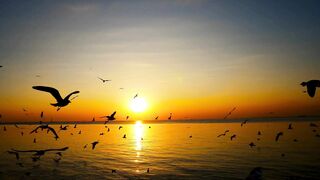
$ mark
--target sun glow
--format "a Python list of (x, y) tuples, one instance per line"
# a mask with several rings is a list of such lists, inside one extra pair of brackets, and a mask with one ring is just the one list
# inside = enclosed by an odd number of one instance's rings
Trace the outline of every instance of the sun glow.
[(145, 110), (147, 107), (147, 103), (143, 98), (137, 97), (138, 98), (134, 98), (130, 103), (130, 109), (131, 107), (132, 111), (137, 112), (141, 112), (145, 111)]

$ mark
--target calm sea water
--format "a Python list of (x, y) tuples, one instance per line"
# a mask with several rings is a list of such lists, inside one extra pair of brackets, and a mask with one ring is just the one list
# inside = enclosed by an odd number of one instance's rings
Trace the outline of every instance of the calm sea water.
[[(3, 124), (0, 128), (0, 179), (244, 179), (254, 167), (263, 167), (263, 179), (289, 179), (293, 177), (297, 179), (320, 179), (320, 138), (315, 136), (320, 130), (309, 126), (309, 122), (293, 122), (293, 129), (288, 131), (288, 122), (268, 122), (248, 123), (241, 127), (239, 123), (176, 123), (146, 124), (139, 122), (135, 124), (121, 124), (123, 128), (119, 129), (120, 124), (108, 124), (109, 132), (103, 124), (85, 125), (78, 124), (76, 129), (73, 125), (69, 125), (68, 130), (58, 132), (60, 139), (56, 141), (51, 134), (41, 130), (36, 134), (29, 134), (37, 125), (20, 125), (18, 129), (12, 125), (6, 125), (7, 131), (3, 131)], [(33, 162), (31, 158), (32, 153), (20, 153), (20, 160), (16, 160), (15, 156), (5, 152), (12, 148), (21, 150), (55, 148), (61, 148), (66, 146), (70, 148), (63, 153), (62, 160), (58, 164), (53, 160), (58, 155), (49, 152), (42, 156), (40, 161)], [(275, 142), (275, 134), (281, 130), (285, 135)], [(91, 150), (91, 142), (99, 140), (95, 150)], [(227, 129), (231, 131), (224, 137), (216, 138)], [(236, 140), (230, 141), (230, 135), (237, 134)], [(248, 144), (252, 141), (258, 146), (250, 148)], [(51, 125), (58, 131), (60, 125)], [(259, 129), (263, 135), (256, 135)], [(37, 143), (33, 143), (33, 138), (37, 138)], [(117, 173), (110, 173), (113, 168)], [(82, 148), (88, 143), (87, 149)], [(311, 132), (314, 128), (318, 132)], [(295, 138), (299, 142), (293, 142)], [(81, 129), (82, 134), (78, 134)], [(24, 132), (23, 137), (20, 132)], [(25, 174), (29, 172), (29, 177)], [(122, 137), (126, 134), (126, 138)]]

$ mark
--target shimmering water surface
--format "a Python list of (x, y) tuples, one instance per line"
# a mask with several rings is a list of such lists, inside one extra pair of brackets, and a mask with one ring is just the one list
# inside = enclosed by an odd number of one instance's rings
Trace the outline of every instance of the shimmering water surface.
[[(66, 131), (59, 131), (59, 125), (50, 125), (58, 131), (60, 139), (55, 140), (52, 134), (39, 130), (38, 134), (29, 134), (37, 125), (19, 125), (19, 129), (12, 125), (5, 125), (7, 130), (3, 132), (3, 124), (0, 128), (0, 179), (244, 179), (253, 168), (259, 166), (264, 168), (263, 175), (265, 179), (288, 179), (292, 177), (303, 179), (319, 179), (320, 173), (320, 138), (315, 136), (319, 131), (319, 129), (310, 127), (308, 122), (293, 122), (293, 129), (288, 131), (288, 122), (269, 122), (249, 123), (241, 127), (239, 123), (172, 123), (146, 124), (138, 120), (136, 124), (107, 124), (110, 131), (102, 124), (78, 124), (76, 129), (71, 123)], [(16, 160), (15, 156), (5, 152), (12, 148), (21, 150), (55, 148), (61, 148), (66, 146), (70, 147), (64, 153), (59, 164), (53, 160), (58, 155), (49, 152), (42, 156), (40, 161), (33, 162), (30, 153), (20, 154), (20, 160)], [(275, 142), (275, 134), (280, 131), (284, 132), (284, 136), (280, 138), (279, 142)], [(91, 150), (91, 142), (99, 140), (95, 150)], [(224, 137), (216, 138), (227, 129), (231, 131)], [(250, 149), (248, 144), (253, 141), (257, 146)], [(236, 140), (230, 141), (230, 135), (237, 134)], [(259, 129), (263, 135), (256, 135)], [(33, 143), (33, 138), (37, 138), (37, 143)], [(116, 173), (111, 173), (112, 169), (116, 169)], [(87, 149), (82, 148), (88, 143)], [(119, 131), (119, 125), (123, 127)], [(299, 142), (293, 142), (295, 138)], [(16, 163), (22, 163), (22, 167)], [(149, 167), (150, 172), (146, 173)], [(82, 134), (78, 134), (81, 129)], [(20, 132), (24, 132), (23, 137)], [(27, 172), (31, 173), (28, 177)], [(317, 132), (313, 132), (314, 128)], [(122, 137), (126, 134), (126, 138)]]

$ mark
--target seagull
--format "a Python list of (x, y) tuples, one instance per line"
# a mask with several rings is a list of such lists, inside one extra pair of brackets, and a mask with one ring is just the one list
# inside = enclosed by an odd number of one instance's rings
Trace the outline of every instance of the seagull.
[(99, 79), (104, 83), (110, 81), (112, 80), (104, 79), (103, 79), (99, 77), (97, 78)]
[(222, 136), (225, 136), (227, 134), (223, 133), (225, 134), (221, 134), (217, 136), (218, 138)]
[(75, 123), (74, 128), (77, 128), (77, 124), (76, 125)]
[(150, 171), (148, 167), (147, 172), (148, 174)]
[(284, 132), (280, 132), (278, 133), (277, 134), (275, 140), (276, 141), (278, 141), (281, 135), (282, 137), (283, 133)]
[(318, 125), (314, 123), (310, 123), (310, 127), (318, 127)]
[(251, 148), (255, 146), (256, 146), (252, 141), (249, 145)]
[(34, 138), (33, 141), (33, 143), (36, 143), (36, 138)]
[(6, 131), (7, 130), (5, 126), (3, 127), (3, 131)]
[(119, 126), (118, 130), (119, 128), (119, 130), (124, 127), (120, 126)]
[(116, 173), (116, 170), (114, 169), (111, 170), (112, 173)]
[(106, 122), (115, 120), (117, 118), (114, 117), (116, 113), (116, 111), (115, 111), (109, 116), (103, 116), (99, 118), (107, 118), (107, 121)]
[(40, 115), (41, 120), (42, 119), (44, 115), (43, 112), (43, 110)]
[(288, 127), (289, 130), (294, 129), (292, 127), (292, 123), (290, 123)]
[(87, 144), (82, 148), (85, 149), (87, 148)]
[(241, 127), (249, 121), (247, 120), (246, 120), (241, 123)]
[(95, 122), (95, 117), (93, 117), (92, 122)]
[(236, 135), (235, 134), (230, 137), (231, 141), (235, 138), (236, 138)]
[(133, 99), (137, 98), (138, 96), (138, 94), (136, 94)]
[(64, 126), (64, 128), (61, 124), (60, 126), (60, 130), (67, 130), (67, 128), (69, 125)]
[(262, 132), (258, 131), (257, 135), (261, 135), (261, 133)]
[(41, 156), (45, 154), (46, 152), (55, 151), (67, 151), (65, 150), (69, 149), (69, 147), (63, 147), (65, 148), (56, 149), (52, 149), (36, 150), (18, 150), (12, 149), (12, 151), (20, 153), (24, 153), (33, 152), (35, 153), (34, 156)]
[(92, 144), (91, 142), (92, 146), (92, 150), (94, 150), (96, 146), (99, 142), (98, 141), (94, 141)]
[(42, 91), (48, 92), (56, 99), (57, 103), (51, 103), (52, 106), (57, 107), (58, 107), (57, 111), (59, 111), (61, 107), (67, 106), (70, 102), (71, 103), (69, 99), (71, 95), (72, 96), (74, 94), (80, 93), (80, 91), (75, 91), (66, 96), (64, 99), (62, 98), (58, 90), (54, 88), (50, 87), (42, 86), (33, 86), (32, 88), (37, 90)]
[(124, 133), (123, 138), (126, 138), (126, 134), (125, 135)]
[(80, 134), (81, 134), (81, 130), (77, 133)]
[(320, 80), (311, 80), (307, 82), (302, 82), (300, 85), (304, 86), (302, 87), (307, 86), (307, 90), (308, 94), (310, 97), (314, 97), (314, 96), (316, 92), (316, 88), (319, 87), (320, 87)]
[(244, 180), (262, 180), (262, 168), (260, 167), (255, 167), (249, 174), (247, 178)]
[(129, 116), (126, 116), (126, 120), (130, 119), (129, 118)]
[(39, 126), (32, 131), (31, 130), (30, 134), (35, 133), (37, 133), (37, 131), (40, 127), (41, 130), (46, 129), (49, 131), (50, 131), (55, 135), (54, 139), (55, 137), (56, 141), (59, 137), (55, 130), (51, 127), (50, 127), (47, 125), (41, 125)]
[(158, 116), (154, 119), (157, 120), (158, 120), (159, 116)]
[(171, 120), (172, 118), (172, 113), (170, 113), (170, 117), (169, 115), (168, 120)]
[(100, 136), (104, 135), (104, 133), (100, 133)]
[(224, 134), (225, 132), (225, 135), (228, 131), (229, 133), (229, 130), (225, 130)]
[(236, 107), (234, 107), (228, 114), (227, 113), (223, 119), (227, 119), (232, 113), (232, 112), (236, 110)]

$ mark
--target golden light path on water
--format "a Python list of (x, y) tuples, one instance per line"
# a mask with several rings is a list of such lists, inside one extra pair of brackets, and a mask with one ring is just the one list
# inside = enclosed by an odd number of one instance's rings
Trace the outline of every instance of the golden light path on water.
[[(142, 149), (142, 138), (144, 134), (143, 125), (141, 121), (136, 121), (134, 128), (136, 145), (135, 147), (136, 153), (136, 158), (135, 162), (138, 163), (139, 161), (140, 156), (140, 152)], [(139, 169), (136, 169), (137, 174), (139, 171)]]

